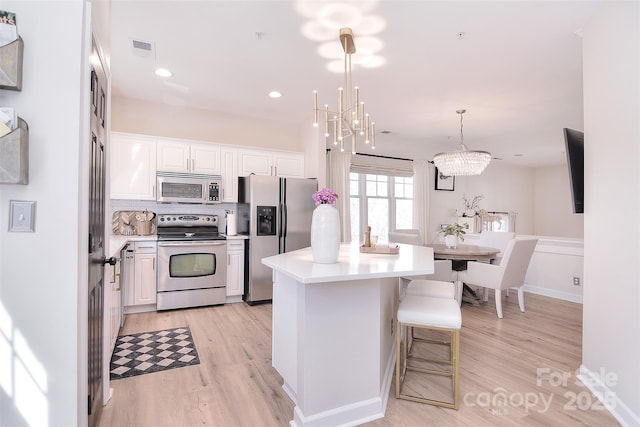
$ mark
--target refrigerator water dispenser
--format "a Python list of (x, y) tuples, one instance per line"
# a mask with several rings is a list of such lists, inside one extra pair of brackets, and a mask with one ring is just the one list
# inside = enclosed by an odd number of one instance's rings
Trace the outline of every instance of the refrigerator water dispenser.
[(276, 206), (257, 206), (257, 236), (271, 236), (276, 235)]

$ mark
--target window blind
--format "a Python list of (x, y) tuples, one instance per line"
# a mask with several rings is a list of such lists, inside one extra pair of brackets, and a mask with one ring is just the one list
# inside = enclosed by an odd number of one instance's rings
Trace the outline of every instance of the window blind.
[(351, 156), (350, 171), (356, 173), (375, 174), (392, 176), (409, 177), (413, 176), (413, 161), (408, 159), (402, 159), (370, 155), (365, 155), (357, 154)]

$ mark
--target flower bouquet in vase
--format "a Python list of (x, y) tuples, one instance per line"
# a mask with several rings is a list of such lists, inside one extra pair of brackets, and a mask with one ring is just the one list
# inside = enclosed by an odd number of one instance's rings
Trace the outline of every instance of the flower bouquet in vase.
[(464, 241), (465, 230), (463, 226), (457, 223), (447, 225), (442, 231), (445, 237), (445, 244), (447, 248), (455, 249), (458, 245), (458, 240)]
[(311, 245), (313, 262), (327, 264), (337, 262), (340, 245), (340, 223), (339, 214), (335, 204), (338, 196), (332, 189), (324, 188), (313, 194), (312, 198), (315, 202), (316, 206), (312, 216), (311, 233)]

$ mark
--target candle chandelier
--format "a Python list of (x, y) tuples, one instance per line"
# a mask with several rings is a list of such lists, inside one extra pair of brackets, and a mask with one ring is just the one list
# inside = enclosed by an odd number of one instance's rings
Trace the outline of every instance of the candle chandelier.
[(350, 139), (352, 155), (356, 153), (356, 140), (358, 136), (363, 137), (366, 144), (375, 150), (375, 123), (371, 121), (369, 114), (365, 112), (365, 104), (359, 100), (359, 90), (358, 86), (352, 87), (352, 70), (351, 55), (356, 52), (352, 28), (341, 28), (339, 36), (344, 52), (344, 86), (338, 89), (338, 111), (330, 110), (326, 103), (323, 108), (318, 108), (318, 91), (313, 91), (314, 127), (319, 127), (319, 113), (324, 116), (325, 138), (333, 138), (333, 145), (340, 145), (340, 150), (344, 152), (345, 139)]
[(468, 150), (464, 143), (463, 128), (463, 114), (467, 111), (463, 109), (455, 111), (460, 115), (460, 143), (461, 149), (457, 151), (439, 153), (435, 155), (433, 161), (439, 172), (446, 176), (475, 175), (479, 175), (487, 167), (491, 160), (491, 153), (484, 151), (480, 151)]

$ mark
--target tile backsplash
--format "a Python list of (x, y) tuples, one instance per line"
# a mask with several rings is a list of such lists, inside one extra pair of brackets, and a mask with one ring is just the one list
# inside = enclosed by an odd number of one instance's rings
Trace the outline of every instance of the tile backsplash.
[(196, 204), (159, 203), (154, 201), (138, 200), (111, 199), (111, 214), (117, 211), (142, 211), (146, 210), (158, 214), (196, 214), (219, 215), (219, 231), (223, 234), (226, 230), (226, 212), (229, 211), (237, 212), (237, 204), (233, 203), (227, 203), (208, 205)]

